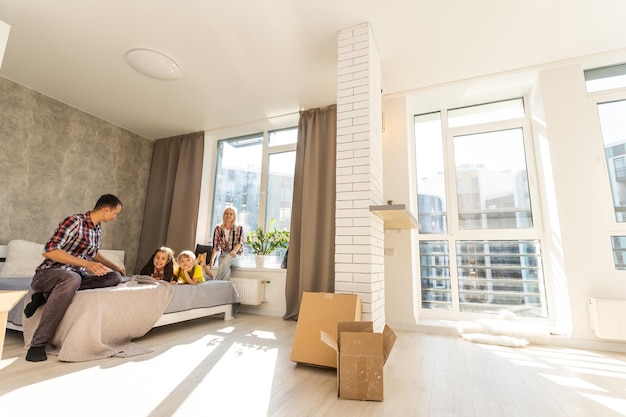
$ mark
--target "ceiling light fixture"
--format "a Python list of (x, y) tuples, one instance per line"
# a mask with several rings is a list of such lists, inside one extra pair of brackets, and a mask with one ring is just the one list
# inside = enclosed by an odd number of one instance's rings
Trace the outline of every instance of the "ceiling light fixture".
[(126, 59), (132, 68), (149, 77), (160, 80), (174, 80), (180, 78), (181, 71), (179, 65), (171, 58), (159, 52), (153, 50), (140, 48), (130, 50), (126, 55)]

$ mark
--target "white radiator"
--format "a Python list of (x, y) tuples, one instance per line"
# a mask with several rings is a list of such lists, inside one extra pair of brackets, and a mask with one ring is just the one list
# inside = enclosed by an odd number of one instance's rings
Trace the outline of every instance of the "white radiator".
[(237, 290), (240, 296), (240, 302), (244, 305), (259, 305), (264, 301), (265, 293), (265, 280), (259, 279), (235, 278), (231, 278), (230, 280)]
[(592, 331), (598, 338), (606, 339), (626, 341), (626, 300), (588, 298), (589, 315)]

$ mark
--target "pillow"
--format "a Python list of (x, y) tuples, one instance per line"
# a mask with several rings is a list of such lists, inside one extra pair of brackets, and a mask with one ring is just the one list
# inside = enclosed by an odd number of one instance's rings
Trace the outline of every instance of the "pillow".
[(23, 240), (11, 240), (8, 244), (5, 263), (0, 271), (0, 278), (31, 278), (35, 275), (35, 270), (44, 259), (42, 255), (44, 244), (35, 243)]
[[(11, 240), (7, 246), (7, 253), (5, 262), (0, 272), (0, 278), (31, 278), (35, 275), (35, 270), (44, 259), (42, 253), (44, 249), (44, 244), (35, 243), (23, 240)], [(124, 266), (124, 251), (120, 250), (99, 250), (106, 258), (120, 266)]]
[(123, 250), (108, 250), (100, 249), (99, 252), (101, 254), (109, 260), (119, 266), (125, 266), (124, 263), (124, 256), (125, 254)]

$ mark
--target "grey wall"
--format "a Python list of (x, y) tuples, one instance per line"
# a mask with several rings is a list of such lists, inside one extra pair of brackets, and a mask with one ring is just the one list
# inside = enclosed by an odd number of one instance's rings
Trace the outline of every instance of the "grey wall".
[(154, 142), (0, 77), (0, 244), (6, 244), (13, 238), (45, 243), (61, 220), (70, 214), (83, 213), (91, 209), (100, 195), (107, 193), (116, 194), (123, 201), (123, 210), (116, 220), (103, 225), (102, 248), (126, 250), (126, 268), (129, 273), (134, 273)]

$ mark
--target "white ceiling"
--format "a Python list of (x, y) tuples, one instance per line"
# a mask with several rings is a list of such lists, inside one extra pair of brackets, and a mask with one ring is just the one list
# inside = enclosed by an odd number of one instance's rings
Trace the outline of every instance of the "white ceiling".
[[(4, 77), (150, 139), (238, 125), (336, 103), (337, 31), (369, 21), (381, 59), (384, 95), (395, 95), (466, 80), (590, 56), (601, 56), (626, 49), (626, 0), (133, 0), (0, 0), (0, 19), (12, 26), (0, 74)], [(137, 73), (125, 61), (125, 53), (132, 48), (151, 48), (173, 57), (182, 67), (182, 78), (174, 81), (157, 81)]]

